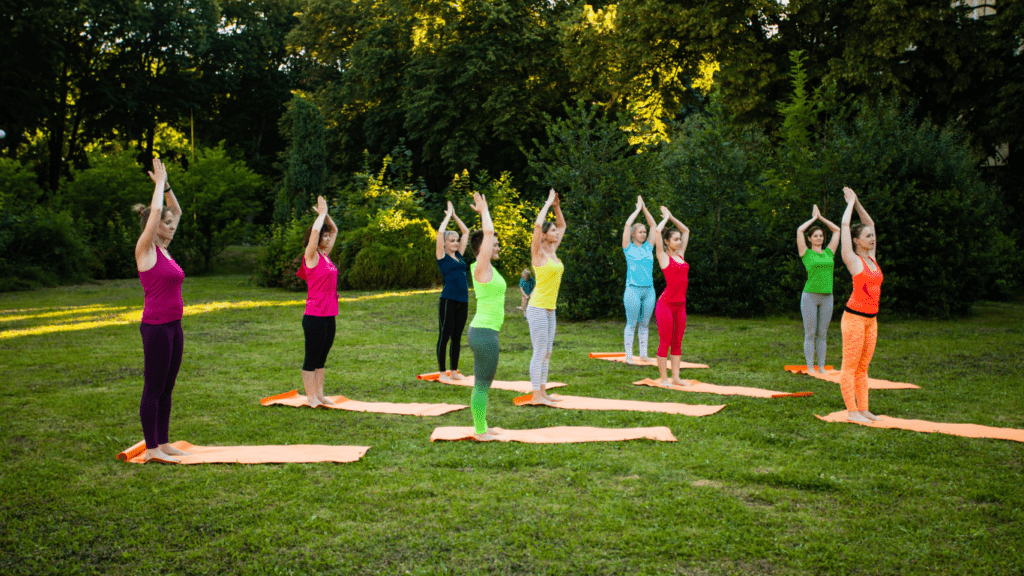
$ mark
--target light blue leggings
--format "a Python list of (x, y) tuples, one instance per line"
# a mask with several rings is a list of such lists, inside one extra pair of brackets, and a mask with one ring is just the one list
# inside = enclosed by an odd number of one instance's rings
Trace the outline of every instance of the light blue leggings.
[(626, 359), (632, 361), (633, 353), (634, 332), (639, 334), (639, 355), (644, 358), (648, 357), (649, 324), (651, 316), (654, 311), (656, 302), (656, 294), (653, 286), (646, 287), (627, 285), (623, 297), (627, 321), (624, 332), (624, 344)]
[(818, 366), (822, 372), (824, 370), (827, 347), (826, 337), (833, 311), (833, 294), (823, 294), (803, 292), (801, 299), (801, 311), (805, 331), (804, 344), (805, 361), (809, 371), (814, 365), (815, 353), (817, 353)]

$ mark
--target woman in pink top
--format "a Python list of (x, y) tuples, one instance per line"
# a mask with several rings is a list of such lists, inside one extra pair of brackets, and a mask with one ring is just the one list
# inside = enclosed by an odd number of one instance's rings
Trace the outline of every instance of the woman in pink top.
[[(655, 314), (659, 335), (659, 344), (657, 354), (660, 378), (659, 382), (664, 386), (675, 386), (690, 385), (680, 381), (679, 374), (681, 355), (681, 343), (686, 327), (686, 294), (688, 286), (689, 265), (684, 258), (690, 232), (684, 224), (672, 215), (665, 206), (661, 206), (662, 221), (651, 231), (659, 265), (665, 275), (666, 287), (656, 303)], [(667, 360), (671, 357), (672, 378), (670, 382), (667, 377)], [(677, 228), (670, 229), (663, 234), (662, 230), (669, 219)]]
[(315, 408), (323, 404), (330, 405), (334, 404), (324, 396), (325, 363), (335, 337), (338, 308), (337, 279), (338, 271), (328, 256), (334, 245), (338, 230), (329, 216), (325, 197), (319, 196), (315, 210), (319, 216), (305, 234), (304, 243), (306, 247), (302, 265), (296, 274), (307, 281), (308, 289), (307, 302), (302, 324), (305, 337), (305, 356), (302, 368), (302, 377), (308, 405)]
[(183, 334), (181, 324), (183, 305), (181, 290), (184, 274), (167, 250), (176, 230), (182, 211), (167, 180), (166, 170), (160, 160), (153, 159), (153, 171), (148, 174), (156, 184), (150, 206), (140, 204), (133, 207), (141, 216), (142, 232), (137, 242), (135, 253), (139, 275), (145, 293), (144, 308), (140, 329), (144, 355), (144, 388), (139, 412), (146, 446), (145, 460), (172, 463), (180, 462), (175, 456), (188, 455), (169, 444), (169, 423), (171, 408), (171, 397), (183, 355)]

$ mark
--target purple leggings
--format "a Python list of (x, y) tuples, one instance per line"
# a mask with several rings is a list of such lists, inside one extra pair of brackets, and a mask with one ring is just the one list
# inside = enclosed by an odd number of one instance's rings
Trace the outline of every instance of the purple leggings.
[(183, 333), (180, 320), (161, 324), (140, 323), (144, 357), (144, 387), (139, 412), (147, 450), (169, 442), (169, 422), (172, 403), (171, 396), (183, 356)]

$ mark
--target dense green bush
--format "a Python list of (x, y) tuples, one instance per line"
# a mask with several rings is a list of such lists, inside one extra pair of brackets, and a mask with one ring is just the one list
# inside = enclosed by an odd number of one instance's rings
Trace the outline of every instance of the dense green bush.
[(945, 317), (967, 313), (973, 302), (985, 297), (1001, 297), (1019, 285), (1021, 258), (1012, 240), (1001, 231), (999, 193), (982, 179), (976, 167), (982, 155), (970, 147), (965, 135), (954, 127), (940, 128), (927, 121), (915, 121), (912, 110), (887, 101), (863, 108), (852, 125), (835, 128), (830, 143), (838, 157), (844, 158), (843, 181), (858, 192), (878, 228), (878, 256), (886, 278), (882, 292), (882, 309), (927, 316)]
[(170, 178), (183, 212), (173, 246), (184, 254), (184, 261), (189, 269), (201, 272), (209, 269), (211, 260), (229, 245), (242, 243), (248, 239), (250, 221), (262, 209), (255, 200), (266, 193), (264, 180), (247, 167), (243, 161), (230, 158), (221, 141), (216, 148), (197, 148), (194, 161), (189, 164), (188, 170), (171, 170)]
[(346, 232), (336, 250), (336, 264), (339, 270), (339, 288), (363, 290), (428, 287), (440, 284), (441, 280), (435, 257), (436, 231), (426, 219), (416, 219), (403, 222), (401, 226), (388, 229), (373, 225)]
[(303, 248), (302, 242), (305, 230), (312, 223), (293, 219), (286, 225), (275, 225), (271, 228), (269, 236), (262, 242), (256, 256), (256, 267), (254, 273), (254, 280), (258, 285), (270, 287), (279, 287), (291, 290), (305, 290), (307, 284), (295, 275), (301, 264)]
[(63, 183), (61, 198), (74, 217), (79, 236), (85, 237), (99, 264), (92, 275), (96, 278), (108, 279), (137, 277), (137, 269), (134, 257), (134, 248), (140, 232), (139, 217), (131, 209), (136, 204), (149, 204), (155, 186), (131, 151), (119, 151), (90, 154), (90, 168), (83, 170), (72, 170), (71, 178)]
[(30, 168), (10, 159), (0, 158), (0, 291), (30, 289), (42, 285), (53, 285), (78, 282), (88, 279), (98, 265), (70, 213), (37, 204), (43, 193), (36, 183), (36, 177)]
[(686, 257), (690, 267), (687, 307), (694, 312), (744, 316), (763, 314), (778, 308), (784, 296), (780, 293), (777, 272), (780, 261), (774, 250), (777, 240), (769, 236), (768, 229), (758, 217), (754, 205), (765, 188), (766, 145), (759, 132), (728, 123), (717, 106), (711, 106), (711, 114), (692, 116), (672, 135), (673, 139), (665, 148), (663, 156), (672, 194), (668, 207), (691, 231)]
[[(626, 273), (626, 264), (621, 247), (622, 230), (628, 215), (635, 209), (636, 195), (643, 195), (649, 207), (656, 207), (664, 192), (661, 157), (656, 148), (644, 148), (630, 142), (630, 135), (619, 127), (631, 124), (625, 117), (598, 116), (596, 109), (577, 101), (575, 106), (566, 106), (567, 119), (547, 121), (548, 145), (535, 144), (535, 151), (528, 152), (529, 164), (536, 173), (538, 184), (559, 190), (567, 231), (559, 252), (566, 266), (559, 294), (559, 313), (577, 319), (624, 315), (622, 299)], [(643, 141), (642, 134), (633, 134)]]
[[(521, 199), (518, 190), (513, 186), (510, 173), (504, 172), (495, 180), (482, 173), (472, 180), (467, 170), (454, 178), (448, 189), (447, 197), (451, 199), (465, 223), (471, 230), (480, 228), (479, 217), (470, 209), (473, 191), (485, 195), (496, 233), (499, 239), (501, 251), (496, 266), (500, 273), (509, 281), (519, 277), (523, 269), (529, 267), (531, 259), (530, 248), (534, 220), (538, 209), (529, 202)], [(471, 263), (474, 259), (471, 248), (467, 248), (466, 259)], [(458, 230), (454, 224), (450, 224), (448, 230)]]

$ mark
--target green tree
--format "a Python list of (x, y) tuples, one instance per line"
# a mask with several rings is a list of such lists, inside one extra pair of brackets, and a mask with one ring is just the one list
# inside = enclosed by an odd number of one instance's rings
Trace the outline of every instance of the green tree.
[(403, 140), (413, 153), (417, 175), (425, 178), (431, 190), (442, 190), (454, 173), (482, 168), (493, 174), (509, 171), (520, 178), (526, 166), (520, 148), (543, 134), (543, 112), (558, 114), (560, 105), (573, 91), (560, 56), (557, 22), (568, 4), (543, 0), (473, 0), (456, 4), (435, 1), (386, 0), (378, 3), (355, 3), (344, 0), (324, 0), (312, 4), (291, 38), (318, 64), (319, 98), (331, 129), (330, 141), (342, 171), (354, 172), (362, 164), (362, 152), (367, 149), (374, 164)]
[(283, 223), (295, 217), (305, 214), (313, 204), (316, 198), (327, 193), (327, 160), (324, 119), (317, 106), (302, 96), (296, 95), (292, 100), (288, 113), (282, 119), (282, 126), (289, 138), (284, 178), (275, 201), (274, 218), (276, 222)]

